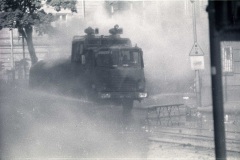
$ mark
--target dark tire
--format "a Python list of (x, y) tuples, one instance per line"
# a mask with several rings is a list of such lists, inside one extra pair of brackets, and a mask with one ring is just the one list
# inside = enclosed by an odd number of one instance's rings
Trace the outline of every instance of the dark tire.
[(123, 100), (122, 101), (123, 113), (131, 113), (131, 112), (133, 108), (133, 102), (135, 102), (131, 99), (125, 99)]

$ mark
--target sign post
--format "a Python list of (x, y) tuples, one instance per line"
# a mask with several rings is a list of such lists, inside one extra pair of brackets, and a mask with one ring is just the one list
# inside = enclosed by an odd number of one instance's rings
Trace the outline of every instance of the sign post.
[(197, 107), (201, 107), (202, 106), (201, 101), (201, 80), (199, 72), (199, 70), (203, 70), (204, 68), (204, 54), (202, 50), (198, 44), (197, 41), (196, 23), (195, 3), (195, 0), (191, 0), (192, 4), (192, 12), (193, 28), (193, 32), (194, 44), (191, 50), (189, 55), (190, 57), (191, 65), (191, 69), (194, 70), (195, 70), (195, 85), (196, 91), (195, 89), (197, 100)]
[(195, 85), (196, 91), (195, 89), (197, 100), (197, 106), (200, 107), (202, 106), (201, 99), (201, 82), (200, 75), (199, 71), (204, 69), (204, 54), (202, 50), (197, 43), (198, 42), (195, 42), (189, 55), (190, 57), (191, 65), (191, 69), (195, 71)]
[(191, 69), (194, 70), (203, 70), (204, 68), (204, 54), (202, 50), (198, 44), (197, 43), (196, 41), (192, 48), (189, 55), (190, 57), (191, 65)]

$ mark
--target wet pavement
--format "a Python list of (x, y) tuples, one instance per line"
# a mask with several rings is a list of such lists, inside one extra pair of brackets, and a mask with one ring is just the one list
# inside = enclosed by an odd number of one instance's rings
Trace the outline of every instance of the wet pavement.
[(117, 158), (132, 158), (140, 159), (147, 157), (148, 146), (149, 142), (147, 138), (147, 133), (142, 126), (144, 125), (139, 114), (134, 114), (126, 116), (122, 114), (122, 108), (115, 106), (101, 106), (78, 99), (69, 97), (51, 94), (43, 92), (38, 92), (21, 89), (14, 89), (5, 93), (5, 96), (1, 96), (1, 106), (0, 110), (1, 116), (1, 159), (36, 158), (44, 159), (49, 158), (102, 158), (106, 159)]
[[(96, 158), (113, 159), (118, 158), (125, 159), (129, 158), (136, 159), (150, 159), (154, 158), (163, 159), (214, 159), (213, 141), (208, 139), (213, 139), (213, 123), (211, 111), (206, 111), (196, 109), (190, 116), (185, 109), (181, 109), (181, 116), (169, 117), (164, 117), (157, 121), (152, 114), (152, 119), (146, 120), (147, 113), (146, 109), (142, 109), (140, 105), (136, 104), (131, 114), (126, 116), (122, 114), (122, 108), (119, 106), (102, 106), (76, 98), (42, 92), (31, 91), (26, 89), (13, 87), (9, 90), (0, 92), (1, 133), (1, 153), (2, 159), (37, 158), (41, 159), (52, 158)], [(238, 112), (229, 113), (225, 117), (226, 138), (233, 144), (238, 147), (240, 143), (236, 143), (240, 140), (240, 117)], [(239, 159), (240, 153), (232, 152), (228, 152), (228, 159)]]

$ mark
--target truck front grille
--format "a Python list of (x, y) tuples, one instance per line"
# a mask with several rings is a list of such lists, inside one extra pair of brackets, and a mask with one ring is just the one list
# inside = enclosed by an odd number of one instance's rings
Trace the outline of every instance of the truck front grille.
[(127, 92), (128, 91), (136, 91), (137, 87), (137, 85), (135, 81), (131, 79), (120, 77), (112, 77), (112, 79), (111, 83), (107, 88), (111, 89), (112, 90)]

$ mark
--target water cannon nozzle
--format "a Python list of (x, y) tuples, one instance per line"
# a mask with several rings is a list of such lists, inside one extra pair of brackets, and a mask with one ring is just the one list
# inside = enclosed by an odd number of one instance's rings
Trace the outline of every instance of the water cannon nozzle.
[(122, 34), (123, 33), (123, 29), (118, 27), (120, 26), (117, 24), (113, 27), (115, 28), (110, 29), (109, 32), (109, 33), (113, 35)]
[(95, 31), (92, 27), (89, 27), (85, 29), (84, 32), (88, 35), (92, 35), (96, 32)]

